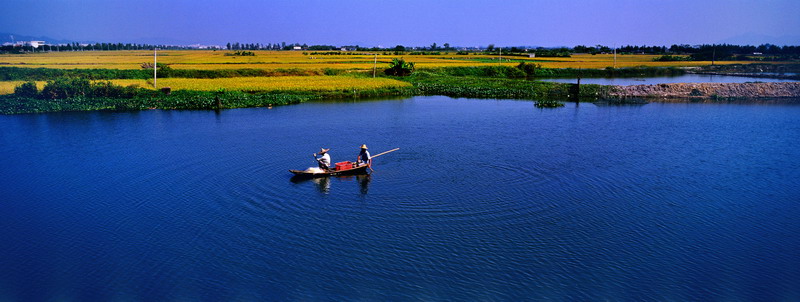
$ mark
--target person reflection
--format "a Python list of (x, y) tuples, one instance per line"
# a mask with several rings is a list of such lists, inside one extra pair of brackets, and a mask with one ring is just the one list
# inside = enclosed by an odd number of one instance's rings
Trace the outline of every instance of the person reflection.
[(328, 194), (330, 190), (330, 177), (321, 177), (319, 178), (314, 178), (311, 180), (316, 186), (319, 191), (324, 194)]
[(360, 191), (362, 195), (367, 195), (368, 191), (369, 184), (371, 180), (371, 174), (365, 174), (363, 175), (357, 175), (356, 177), (360, 187)]

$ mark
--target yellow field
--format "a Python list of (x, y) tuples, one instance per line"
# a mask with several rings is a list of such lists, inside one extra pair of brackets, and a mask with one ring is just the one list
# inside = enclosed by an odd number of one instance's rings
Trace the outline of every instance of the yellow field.
[[(225, 56), (226, 51), (179, 50), (175, 51), (158, 51), (158, 62), (167, 64), (174, 69), (197, 69), (206, 70), (229, 69), (262, 69), (266, 70), (287, 69), (307, 70), (320, 75), (325, 68), (349, 71), (371, 71), (374, 65), (375, 55), (318, 55), (304, 54), (300, 51), (253, 51), (257, 56)], [(222, 88), (232, 90), (257, 91), (284, 90), (322, 90), (367, 89), (408, 86), (408, 83), (384, 78), (362, 78), (343, 76), (292, 76), (288, 77), (270, 77), (203, 79), (164, 78), (157, 81), (160, 87), (168, 86), (174, 89), (215, 90)], [(140, 64), (153, 61), (153, 51), (87, 51), (83, 52), (63, 52), (24, 54), (0, 54), (0, 66), (10, 66), (34, 68), (87, 69), (92, 68), (115, 69), (141, 69)], [(441, 67), (490, 66), (497, 65), (514, 66), (521, 61), (534, 63), (550, 68), (602, 68), (615, 66), (613, 55), (574, 55), (568, 58), (553, 58), (503, 57), (502, 62), (497, 56), (477, 55), (459, 55), (449, 53), (440, 55), (404, 55), (405, 59), (416, 64), (417, 69)], [(711, 65), (709, 61), (654, 62), (655, 55), (617, 55), (616, 67), (650, 66), (673, 67)], [(399, 56), (378, 54), (377, 59), (377, 69), (380, 74), (392, 59)], [(10, 94), (21, 81), (0, 82), (0, 94)], [(142, 80), (113, 80), (116, 84), (126, 85), (135, 84), (147, 88), (153, 86)], [(751, 63), (747, 62), (725, 61), (716, 64)], [(38, 82), (39, 89), (43, 88), (44, 82)]]
[[(309, 91), (356, 90), (412, 86), (410, 83), (384, 78), (359, 78), (343, 76), (286, 76), (284, 77), (251, 77), (203, 79), (168, 78), (158, 80), (158, 87), (169, 87), (175, 90), (189, 90), (212, 91), (220, 89), (252, 91), (294, 90)], [(112, 80), (113, 83), (124, 86), (135, 85), (145, 88), (152, 88), (151, 80)]]
[[(286, 76), (284, 77), (248, 77), (205, 79), (168, 78), (158, 79), (158, 87), (169, 87), (175, 90), (187, 89), (191, 90), (210, 91), (221, 89), (245, 91), (271, 91), (280, 90), (309, 91), (362, 90), (399, 87), (410, 87), (410, 83), (384, 78), (360, 78), (345, 76)], [(110, 80), (115, 84), (124, 86), (135, 85), (144, 88), (152, 88), (152, 80)], [(0, 81), (0, 95), (13, 93), (15, 87), (24, 81)], [(37, 86), (41, 90), (47, 82), (37, 81)]]
[[(374, 56), (368, 55), (343, 56), (339, 55), (304, 55), (299, 51), (254, 51), (257, 56), (224, 56), (230, 51), (211, 51), (190, 50), (186, 51), (159, 51), (158, 62), (168, 64), (175, 69), (235, 69), (248, 68), (273, 70), (278, 69), (300, 69), (321, 70), (327, 68), (349, 70), (371, 70), (373, 66)], [(0, 54), (0, 66), (37, 67), (73, 69), (92, 68), (139, 69), (141, 63), (153, 61), (153, 51), (86, 51), (84, 52), (64, 52), (25, 54)], [(614, 66), (613, 55), (589, 55), (585, 54), (564, 58), (546, 58), (504, 57), (503, 65), (513, 65), (520, 60), (537, 63), (550, 68), (602, 68)], [(480, 66), (501, 64), (496, 56), (476, 55), (458, 55), (450, 54), (418, 56), (407, 55), (403, 57), (416, 64), (417, 68), (424, 68), (458, 66)], [(710, 65), (710, 62), (653, 62), (654, 55), (618, 55), (616, 67), (644, 66), (691, 66)], [(398, 56), (379, 54), (378, 59), (378, 68), (383, 69), (391, 59)], [(753, 63), (749, 62), (724, 61), (716, 64)], [(516, 62), (506, 62), (511, 58)]]

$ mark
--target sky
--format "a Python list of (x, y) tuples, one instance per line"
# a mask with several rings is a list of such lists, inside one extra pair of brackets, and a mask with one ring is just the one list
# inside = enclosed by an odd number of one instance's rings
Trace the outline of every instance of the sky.
[[(285, 1), (281, 0), (214, 1), (206, 0), (1, 0), (0, 5), (0, 32), (76, 41), (223, 45), (227, 42), (256, 43), (303, 43), (311, 45), (351, 45), (392, 47), (396, 45), (423, 46), (448, 43), (453, 46), (509, 46), (642, 45), (658, 45), (720, 43), (800, 45), (800, 0), (616, 0), (612, 1), (552, 0), (541, 1), (509, 0), (505, 1), (447, 0), (370, 1), (344, 0)], [(1, 42), (9, 37), (0, 37)]]

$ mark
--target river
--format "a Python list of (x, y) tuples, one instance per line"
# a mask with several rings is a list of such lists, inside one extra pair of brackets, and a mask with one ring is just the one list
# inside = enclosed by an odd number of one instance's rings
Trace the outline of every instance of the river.
[[(796, 300), (800, 295), (800, 208), (797, 203), (800, 190), (800, 105), (653, 103), (629, 107), (569, 103), (561, 109), (536, 109), (531, 101), (458, 99), (434, 96), (363, 102), (319, 102), (279, 107), (208, 111), (93, 112), (0, 116), (0, 239), (0, 301), (73, 300), (544, 300)], [(401, 150), (376, 158), (372, 175), (292, 182), (288, 170), (312, 167), (311, 153), (329, 147), (333, 161), (354, 160), (362, 143), (374, 154), (397, 147)]]

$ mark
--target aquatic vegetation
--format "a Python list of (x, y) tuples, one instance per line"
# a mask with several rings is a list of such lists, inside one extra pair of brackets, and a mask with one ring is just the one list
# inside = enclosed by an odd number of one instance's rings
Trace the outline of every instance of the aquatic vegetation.
[(551, 100), (537, 100), (534, 105), (538, 108), (553, 108), (562, 107), (565, 105), (562, 103), (557, 101)]
[(284, 93), (274, 93), (252, 94), (236, 91), (214, 92), (184, 91), (176, 91), (168, 95), (153, 91), (148, 94), (138, 94), (130, 98), (88, 97), (83, 95), (59, 99), (30, 98), (13, 95), (0, 96), (0, 114), (12, 114), (69, 111), (110, 110), (120, 111), (152, 109), (209, 109), (255, 107), (261, 107), (299, 103), (318, 98), (318, 96), (310, 94)]

